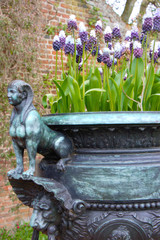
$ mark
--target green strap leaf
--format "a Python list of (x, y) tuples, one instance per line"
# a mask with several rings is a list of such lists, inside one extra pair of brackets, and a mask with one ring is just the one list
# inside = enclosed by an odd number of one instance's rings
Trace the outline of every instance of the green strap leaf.
[(89, 90), (85, 92), (85, 97), (88, 93), (95, 92), (106, 92), (106, 90), (104, 89), (96, 88), (92, 88), (94, 89), (89, 89)]

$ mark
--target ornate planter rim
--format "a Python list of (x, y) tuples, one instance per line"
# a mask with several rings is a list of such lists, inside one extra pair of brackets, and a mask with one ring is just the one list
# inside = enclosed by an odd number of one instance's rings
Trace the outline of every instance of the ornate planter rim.
[(43, 121), (48, 125), (67, 126), (71, 126), (71, 125), (75, 126), (96, 125), (126, 125), (124, 124), (131, 125), (137, 125), (142, 124), (151, 125), (160, 124), (160, 112), (129, 112), (125, 111), (127, 112), (94, 112), (74, 113), (70, 113), (56, 114), (46, 115), (42, 117)]

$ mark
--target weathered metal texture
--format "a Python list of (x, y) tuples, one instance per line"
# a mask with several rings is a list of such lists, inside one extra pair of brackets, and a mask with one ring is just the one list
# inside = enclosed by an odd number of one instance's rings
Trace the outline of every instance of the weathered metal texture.
[[(58, 170), (56, 166), (57, 160), (54, 155), (43, 158), (39, 165), (39, 169), (37, 177), (32, 177), (25, 179), (25, 176), (11, 177), (9, 178), (14, 190), (21, 201), (26, 204), (25, 199), (34, 192), (41, 192), (36, 199), (31, 206), (35, 209), (31, 219), (38, 219), (37, 212), (41, 224), (49, 219), (44, 219), (40, 216), (47, 216), (46, 211), (52, 216), (48, 225), (43, 224), (41, 228), (34, 226), (35, 231), (31, 240), (38, 240), (38, 234), (36, 230), (47, 232), (48, 239), (67, 240), (160, 240), (160, 191), (159, 191), (160, 179), (160, 113), (156, 112), (120, 112), (116, 113), (112, 113), (90, 113), (66, 114), (45, 116), (41, 119), (53, 130), (60, 132), (73, 141), (74, 149), (70, 160), (67, 164), (64, 172)], [(62, 191), (61, 198), (56, 194), (61, 187), (65, 190)], [(69, 205), (68, 209), (65, 204), (66, 200), (66, 196), (69, 196)], [(40, 203), (45, 203), (41, 209), (39, 209)], [(46, 203), (47, 207), (43, 207)]]
[(72, 114), (47, 116), (43, 118), (44, 122), (49, 126), (68, 135), (73, 141), (75, 148), (74, 154), (72, 156), (71, 162), (67, 164), (65, 173), (58, 172), (51, 159), (48, 161), (44, 158), (40, 165), (41, 170), (41, 176), (46, 177), (53, 178), (65, 185), (69, 190), (73, 198), (77, 198), (90, 201), (110, 201), (145, 200), (160, 199), (160, 193), (159, 187), (160, 179), (160, 113), (144, 112), (135, 112), (131, 113), (121, 112), (116, 113), (100, 113)]

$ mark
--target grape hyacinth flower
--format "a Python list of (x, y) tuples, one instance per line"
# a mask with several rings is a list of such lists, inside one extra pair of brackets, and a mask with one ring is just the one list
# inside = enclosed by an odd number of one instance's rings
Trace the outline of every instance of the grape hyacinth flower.
[(53, 41), (53, 48), (55, 51), (59, 51), (61, 47), (61, 45), (60, 40), (58, 35), (55, 35)]
[(121, 55), (122, 47), (120, 43), (118, 41), (115, 45), (114, 50), (114, 57), (118, 59), (120, 59)]
[(104, 48), (103, 51), (103, 56), (108, 57), (110, 56), (110, 52), (112, 51), (108, 48)]
[(111, 57), (110, 57), (106, 59), (106, 64), (109, 69), (112, 65), (112, 61)]
[(75, 15), (70, 15), (70, 17), (68, 23), (68, 30), (70, 31), (75, 29), (76, 31), (77, 29), (77, 24)]
[(153, 18), (153, 30), (156, 31), (160, 32), (160, 8), (158, 8)]
[(97, 58), (97, 62), (101, 63), (103, 58), (103, 54), (101, 50), (99, 50)]
[(96, 33), (102, 33), (102, 21), (100, 20), (96, 22), (95, 27)]
[[(117, 65), (117, 59), (115, 57), (114, 61), (114, 65)], [(113, 56), (111, 56), (111, 60), (113, 61)]]
[(100, 52), (99, 51), (99, 46), (94, 46), (92, 52), (91, 51), (92, 56), (96, 56), (96, 53)]
[(120, 29), (118, 24), (115, 24), (113, 29), (112, 32), (112, 36), (115, 38), (121, 38), (121, 36)]
[(80, 63), (82, 60), (82, 56), (78, 55), (78, 52), (76, 50), (76, 63)]
[(144, 33), (152, 30), (152, 20), (151, 13), (149, 12), (145, 14), (143, 18), (143, 20), (142, 29)]
[(128, 30), (126, 33), (125, 37), (125, 41), (130, 41), (131, 39), (131, 31)]
[(108, 47), (111, 51), (112, 47), (112, 43), (110, 42), (108, 42)]
[(74, 47), (74, 40), (72, 36), (70, 34), (66, 39), (64, 50), (64, 51), (66, 55), (71, 54), (73, 55), (74, 53), (75, 48)]
[(146, 34), (142, 33), (140, 37), (140, 41), (142, 45), (143, 43), (143, 47), (146, 46), (147, 36)]
[(154, 50), (154, 57), (153, 55), (154, 63), (156, 63), (157, 62), (159, 49), (159, 42), (156, 42), (153, 40), (150, 45), (150, 49), (149, 56), (150, 54), (150, 59), (152, 59), (152, 56)]
[(64, 31), (62, 29), (59, 33), (59, 38), (61, 46), (61, 49), (63, 49), (65, 44), (66, 36)]
[(131, 30), (131, 40), (139, 40), (139, 36), (138, 29), (136, 25), (133, 25), (132, 29)]
[(112, 31), (110, 27), (111, 26), (106, 26), (104, 33), (104, 37), (105, 43), (111, 42), (112, 38)]
[(115, 56), (111, 55), (110, 54), (110, 59), (112, 63), (112, 65), (114, 60), (114, 65), (117, 65), (117, 59), (113, 57)]
[(112, 65), (112, 61), (110, 57), (110, 49), (108, 48), (104, 48), (103, 51), (103, 55), (102, 60), (104, 64), (105, 64), (110, 68)]
[(143, 53), (143, 49), (141, 43), (137, 41), (135, 41), (133, 45), (133, 51), (135, 58), (141, 58)]
[(78, 66), (78, 69), (79, 71), (82, 70), (83, 60), (84, 59), (82, 59)]
[(128, 74), (126, 73), (124, 77), (124, 82), (127, 78)]
[(103, 69), (102, 68), (98, 68), (99, 71), (101, 76), (101, 80), (103, 81)]
[(91, 47), (95, 47), (97, 44), (97, 40), (95, 30), (91, 30), (90, 35), (90, 37), (87, 44), (88, 44), (88, 49), (89, 51), (93, 48)]
[(128, 41), (122, 42), (122, 43), (121, 47), (122, 45), (121, 55), (125, 55), (126, 62), (127, 61), (129, 61), (131, 51), (130, 53), (130, 44), (132, 44)]
[(130, 44), (127, 40), (127, 42), (122, 42), (121, 47), (121, 57), (124, 53), (125, 54), (127, 47), (128, 49)]
[(76, 42), (76, 48), (79, 56), (82, 56), (83, 54), (83, 46), (80, 38), (78, 38)]
[(83, 22), (82, 21), (79, 25), (79, 35), (83, 45), (84, 44), (88, 41), (87, 40), (88, 34), (86, 30), (86, 28)]
[(130, 42), (130, 47), (129, 45), (130, 51), (130, 53), (132, 53), (133, 47), (133, 42), (134, 41)]

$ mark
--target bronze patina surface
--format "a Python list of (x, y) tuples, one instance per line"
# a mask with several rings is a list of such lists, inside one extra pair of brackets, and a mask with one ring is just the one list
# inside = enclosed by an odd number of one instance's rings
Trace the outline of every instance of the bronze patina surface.
[[(15, 99), (9, 95), (9, 101), (14, 106), (14, 110), (11, 120), (11, 127), (16, 131), (16, 135), (11, 132), (17, 159), (17, 169), (8, 174), (10, 182), (19, 199), (26, 205), (33, 208), (33, 212), (30, 223), (34, 230), (32, 240), (39, 240), (39, 231), (46, 233), (49, 240), (160, 240), (160, 192), (159, 188), (160, 182), (160, 112), (114, 112), (59, 114), (40, 117), (30, 101), (29, 109), (22, 115), (23, 109), (26, 109), (27, 95), (22, 87), (22, 92), (16, 87)], [(34, 165), (36, 152), (41, 152), (44, 156), (38, 165), (38, 169), (35, 175), (33, 176), (34, 171), (24, 174), (22, 170), (23, 164), (23, 159), (21, 154), (26, 147), (31, 164), (34, 155)], [(34, 114), (38, 117), (40, 124), (38, 129), (43, 132), (46, 128), (46, 133), (39, 144), (40, 135), (35, 135), (35, 129), (37, 129), (37, 123), (32, 125), (31, 132), (32, 139), (28, 145), (20, 145), (25, 140), (26, 142), (30, 139), (26, 129), (27, 125), (26, 119), (30, 116), (32, 122)], [(57, 154), (57, 151), (50, 151), (48, 146), (53, 147), (54, 142), (54, 148), (62, 149), (67, 161), (64, 169), (61, 161), (63, 157)], [(24, 132), (16, 129), (20, 127), (23, 128)], [(58, 160), (61, 167), (57, 168)], [(57, 140), (55, 145), (54, 140), (55, 136)], [(48, 154), (44, 154), (47, 148)], [(62, 137), (65, 141), (60, 141)], [(21, 171), (18, 171), (20, 165)], [(7, 91), (11, 94), (11, 90)]]

